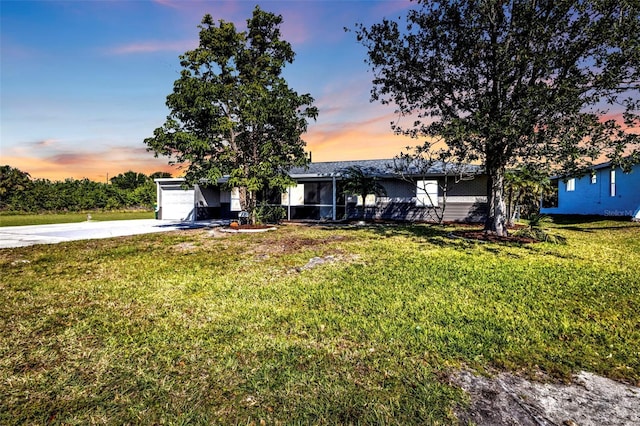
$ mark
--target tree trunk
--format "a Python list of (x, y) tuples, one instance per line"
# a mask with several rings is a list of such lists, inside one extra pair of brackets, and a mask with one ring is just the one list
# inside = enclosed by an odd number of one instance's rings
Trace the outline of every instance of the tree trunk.
[(245, 211), (247, 210), (248, 202), (248, 193), (247, 188), (242, 186), (238, 188), (239, 200), (240, 207), (241, 211)]
[(492, 232), (499, 236), (505, 236), (508, 234), (506, 224), (506, 207), (504, 197), (504, 167), (497, 167), (488, 170), (489, 175), (488, 180), (488, 211), (487, 218), (485, 222), (485, 231)]
[(240, 205), (241, 211), (245, 211), (249, 213), (248, 220), (249, 224), (256, 224), (256, 219), (257, 195), (255, 191), (250, 191), (245, 187), (239, 187), (239, 191)]
[(514, 211), (515, 205), (514, 207), (513, 193), (513, 189), (511, 186), (508, 191), (507, 204), (506, 203), (507, 211), (507, 226), (513, 226), (513, 221)]
[(257, 221), (256, 211), (257, 209), (257, 195), (256, 191), (248, 191), (248, 201), (247, 210), (249, 213), (249, 223), (253, 225), (255, 225)]

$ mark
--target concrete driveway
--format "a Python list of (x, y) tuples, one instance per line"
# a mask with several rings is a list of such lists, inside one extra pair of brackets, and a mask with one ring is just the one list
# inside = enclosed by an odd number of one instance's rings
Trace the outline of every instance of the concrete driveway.
[(53, 244), (66, 241), (92, 239), (97, 239), (169, 231), (211, 225), (210, 222), (203, 223), (199, 222), (193, 223), (189, 222), (154, 220), (156, 219), (143, 219), (139, 220), (101, 221), (92, 221), (75, 223), (21, 226), (0, 227), (0, 248), (20, 247), (38, 244)]

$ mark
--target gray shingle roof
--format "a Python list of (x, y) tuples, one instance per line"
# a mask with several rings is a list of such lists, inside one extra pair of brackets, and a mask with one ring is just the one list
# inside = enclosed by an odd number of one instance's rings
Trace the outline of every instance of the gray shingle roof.
[[(374, 175), (382, 177), (396, 175), (394, 161), (394, 159), (381, 159), (377, 160), (365, 160), (324, 162), (311, 163), (306, 167), (295, 167), (290, 170), (290, 176), (294, 178), (307, 177), (322, 177), (337, 176), (341, 175), (343, 170), (349, 167), (358, 166), (368, 170)], [(443, 175), (445, 164), (442, 162), (434, 162), (427, 170), (427, 174), (438, 175)], [(463, 168), (464, 173), (474, 174), (481, 172), (481, 167), (476, 165), (466, 164)], [(419, 166), (412, 164), (407, 167), (405, 174), (410, 175), (421, 175)], [(450, 172), (457, 166), (453, 164), (446, 164), (447, 168)]]

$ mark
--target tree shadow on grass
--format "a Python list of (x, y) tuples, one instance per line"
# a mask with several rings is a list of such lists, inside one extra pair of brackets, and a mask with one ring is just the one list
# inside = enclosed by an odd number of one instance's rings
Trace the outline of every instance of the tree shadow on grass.
[[(556, 250), (553, 245), (537, 242), (526, 242), (515, 240), (487, 241), (457, 236), (452, 232), (476, 234), (482, 230), (482, 224), (448, 224), (443, 226), (438, 224), (397, 222), (385, 223), (367, 222), (363, 224), (321, 224), (322, 229), (330, 230), (340, 229), (345, 231), (362, 232), (368, 233), (374, 238), (404, 237), (419, 244), (427, 244), (441, 248), (447, 248), (470, 253), (488, 253), (516, 258), (533, 254), (543, 254), (563, 258), (567, 256), (563, 250)], [(524, 249), (521, 253), (518, 249)]]
[[(482, 225), (475, 225), (461, 224), (453, 226), (424, 223), (392, 222), (377, 223), (373, 222), (366, 222), (362, 224), (357, 224), (321, 225), (323, 229), (329, 230), (333, 230), (338, 228), (344, 231), (365, 232), (369, 233), (376, 238), (405, 237), (417, 242), (428, 243), (441, 247), (446, 247), (464, 249), (475, 247), (489, 242), (470, 239), (452, 237), (452, 232), (457, 229), (481, 229)], [(501, 243), (499, 244), (517, 246), (517, 244)]]
[(559, 228), (573, 231), (589, 233), (600, 230), (620, 230), (640, 228), (640, 223), (631, 221), (629, 217), (609, 217), (586, 215), (552, 215), (553, 223)]

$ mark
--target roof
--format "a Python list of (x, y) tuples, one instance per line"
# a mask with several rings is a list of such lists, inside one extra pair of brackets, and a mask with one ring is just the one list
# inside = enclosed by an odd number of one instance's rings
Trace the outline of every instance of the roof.
[[(360, 167), (367, 170), (373, 175), (381, 177), (388, 177), (397, 175), (395, 162), (398, 160), (392, 159), (380, 159), (376, 160), (363, 160), (345, 161), (323, 162), (311, 163), (306, 167), (295, 167), (291, 169), (289, 174), (293, 178), (341, 176), (346, 168), (353, 167)], [(426, 169), (426, 174), (433, 175), (445, 175), (445, 170), (451, 172), (458, 166), (454, 164), (446, 164), (439, 161), (435, 161)], [(424, 170), (416, 164), (410, 164), (406, 167), (405, 174), (410, 175), (424, 175)], [(462, 172), (470, 174), (476, 174), (481, 171), (481, 167), (477, 165), (467, 164), (462, 165)]]
[[(379, 159), (375, 160), (363, 160), (320, 162), (311, 163), (304, 167), (293, 167), (288, 174), (293, 178), (317, 178), (339, 176), (344, 175), (344, 170), (350, 167), (360, 167), (367, 170), (371, 175), (382, 177), (393, 177), (398, 175), (395, 169), (394, 159)], [(453, 173), (455, 168), (457, 173), (474, 174), (479, 174), (482, 170), (480, 165), (462, 164), (462, 170), (457, 169), (457, 165), (435, 161), (427, 169), (426, 174), (436, 176), (441, 176), (445, 174), (445, 166), (448, 173)], [(415, 176), (424, 176), (424, 170), (416, 164), (409, 164), (406, 168), (404, 175)], [(172, 184), (179, 182), (183, 182), (185, 178), (160, 178), (154, 180), (159, 183)]]
[[(613, 164), (610, 160), (606, 162), (598, 163), (585, 168), (585, 171), (592, 170), (592, 171), (604, 169), (609, 168), (616, 168), (617, 166)], [(564, 179), (574, 177), (580, 177), (584, 175), (579, 173), (577, 174), (561, 174), (553, 175), (549, 178), (553, 180), (558, 179)], [(635, 168), (640, 166), (640, 163), (634, 162), (628, 165), (631, 169), (635, 169)], [(623, 157), (623, 160), (629, 160), (633, 158), (629, 156), (627, 157)]]

